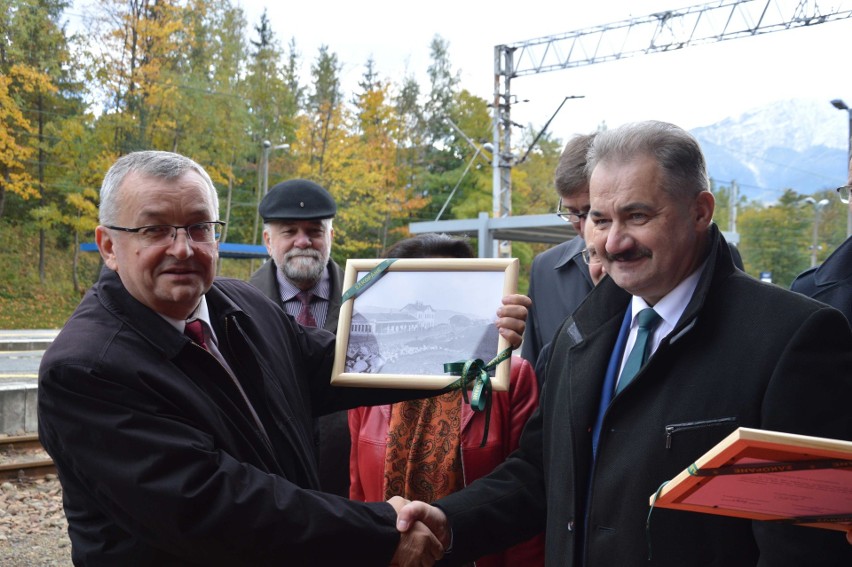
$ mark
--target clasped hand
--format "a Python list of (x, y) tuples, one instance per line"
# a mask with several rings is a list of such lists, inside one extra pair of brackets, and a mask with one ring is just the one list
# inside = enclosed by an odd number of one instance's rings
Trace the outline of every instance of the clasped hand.
[(397, 528), (401, 532), (400, 541), (392, 559), (391, 565), (403, 567), (429, 567), (442, 558), (450, 542), (450, 536), (447, 519), (444, 513), (439, 509), (422, 502), (416, 501), (412, 502), (398, 496), (394, 496), (388, 501), (398, 513)]

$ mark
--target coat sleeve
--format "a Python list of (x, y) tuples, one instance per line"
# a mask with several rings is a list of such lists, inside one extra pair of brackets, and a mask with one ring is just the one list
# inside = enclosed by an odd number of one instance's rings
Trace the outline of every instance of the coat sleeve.
[(220, 448), (219, 442), (209, 430), (198, 426), (193, 410), (171, 403), (179, 391), (155, 390), (149, 385), (159, 377), (141, 375), (132, 387), (110, 377), (132, 371), (114, 366), (94, 370), (75, 364), (59, 363), (41, 368), (39, 390), (40, 439), (57, 464), (66, 494), (66, 512), (75, 519), (75, 530), (96, 530), (101, 521), (118, 535), (112, 545), (121, 546), (126, 540), (139, 540), (171, 558), (208, 565), (279, 565), (283, 558), (291, 565), (321, 565), (344, 564), (355, 555), (363, 565), (388, 564), (398, 541), (394, 510), (385, 503), (354, 503), (342, 498), (303, 489), (282, 476), (265, 472)]
[[(831, 308), (824, 308), (814, 312), (790, 339), (772, 374), (762, 406), (762, 427), (766, 429), (852, 441), (852, 412), (848, 409), (852, 395), (852, 333), (843, 315)], [(845, 541), (844, 532), (762, 522), (754, 522), (754, 534), (760, 550), (759, 566), (791, 566), (800, 565), (843, 566), (852, 565), (852, 547)]]
[(521, 356), (535, 366), (539, 352), (542, 347), (541, 340), (539, 339), (540, 331), (538, 327), (538, 306), (536, 302), (540, 299), (536, 284), (536, 273), (541, 272), (538, 268), (540, 262), (540, 258), (536, 256), (533, 260), (530, 270), (530, 276), (528, 290), (528, 295), (533, 302), (529, 309), (526, 327), (521, 348)]

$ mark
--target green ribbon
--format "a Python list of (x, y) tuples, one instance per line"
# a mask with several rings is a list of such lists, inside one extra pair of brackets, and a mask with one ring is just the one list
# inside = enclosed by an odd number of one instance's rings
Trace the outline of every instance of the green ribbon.
[(651, 562), (652, 556), (651, 525), (651, 516), (654, 509), (654, 506), (662, 491), (669, 481), (664, 481), (654, 493), (652, 502), (651, 502), (646, 520), (646, 525), (645, 534), (648, 553), (647, 559)]
[(730, 465), (721, 467), (701, 469), (694, 463), (687, 468), (690, 475), (694, 476), (705, 477), (727, 475), (757, 474), (778, 473), (804, 470), (845, 469), (852, 468), (852, 459), (818, 459), (816, 460), (786, 461)]
[(388, 258), (382, 262), (360, 279), (351, 287), (343, 293), (341, 303), (344, 303), (348, 300), (358, 296), (384, 275), (391, 264), (398, 260), (395, 258)]
[[(488, 371), (494, 368), (511, 356), (512, 348), (506, 348), (486, 364), (480, 359), (453, 362), (444, 364), (444, 372), (461, 377), (446, 387), (444, 392), (456, 389), (461, 389), (464, 401), (469, 404), (474, 411), (485, 411), (485, 426), (480, 447), (484, 447), (487, 439), (490, 424), (492, 393), (492, 384)], [(467, 390), (470, 384), (473, 384), (469, 399)]]

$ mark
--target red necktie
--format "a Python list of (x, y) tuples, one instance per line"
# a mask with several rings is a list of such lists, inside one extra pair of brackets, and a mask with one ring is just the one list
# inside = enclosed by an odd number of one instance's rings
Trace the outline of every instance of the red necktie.
[(190, 338), (194, 342), (206, 350), (209, 350), (204, 339), (203, 325), (200, 319), (196, 319), (186, 323), (184, 334)]
[(295, 296), (298, 298), (302, 305), (301, 309), (296, 318), (296, 320), (300, 325), (308, 327), (316, 327), (317, 323), (312, 312), (311, 311), (310, 306), (313, 294), (309, 291), (301, 291)]

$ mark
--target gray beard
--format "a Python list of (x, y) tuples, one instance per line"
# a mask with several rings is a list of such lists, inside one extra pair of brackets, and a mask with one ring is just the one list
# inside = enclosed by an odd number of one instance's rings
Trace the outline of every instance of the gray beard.
[(320, 280), (327, 263), (327, 259), (324, 260), (321, 253), (315, 250), (306, 251), (302, 250), (298, 251), (291, 250), (285, 254), (279, 268), (287, 279), (295, 283), (308, 283), (312, 285)]

